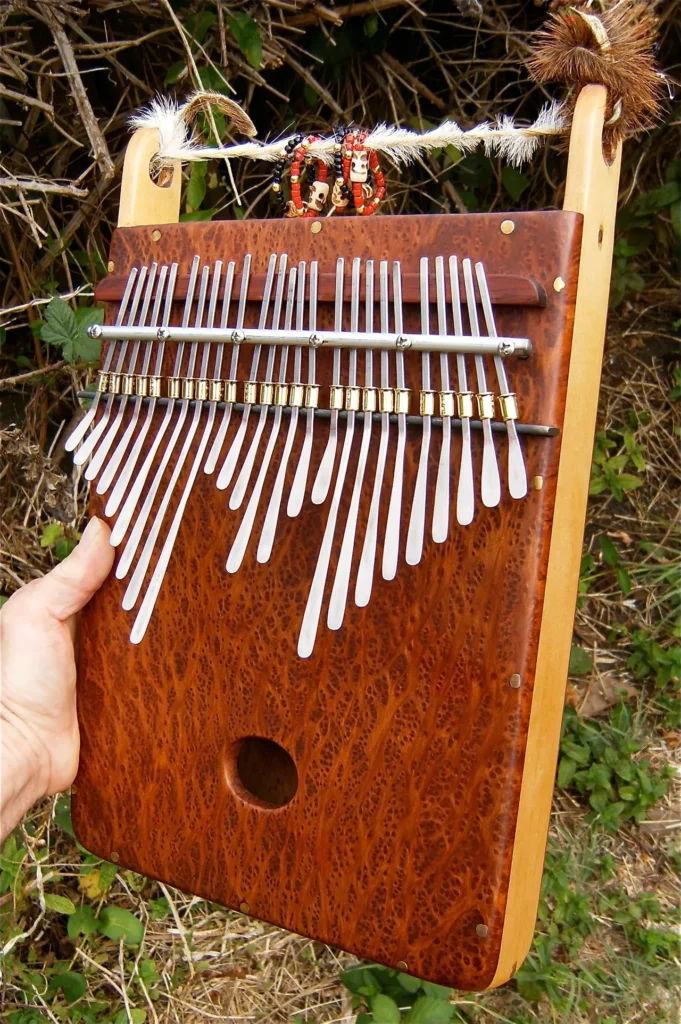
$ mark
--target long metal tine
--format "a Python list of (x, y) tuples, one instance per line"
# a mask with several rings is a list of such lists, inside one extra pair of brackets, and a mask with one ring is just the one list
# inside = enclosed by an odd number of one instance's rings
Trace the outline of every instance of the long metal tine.
[[(203, 434), (193, 460), (192, 465), (147, 589), (132, 629), (130, 638), (133, 643), (139, 643), (145, 635), (177, 538), (182, 518), (205, 454), (213, 427), (217, 408), (216, 402), (212, 401), (208, 405), (208, 412)], [(186, 436), (174, 475), (179, 478), (199, 424), (203, 406), (197, 401), (190, 429)], [(222, 263), (216, 261), (207, 320), (209, 325), (213, 324), (218, 297)], [(230, 262), (223, 301), (223, 318), (225, 315), (225, 306), (229, 306), (235, 263)], [(223, 355), (220, 345), (215, 355), (213, 379), (219, 379)], [(206, 377), (210, 345), (205, 345), (201, 370), (201, 377)]]
[[(91, 432), (85, 439), (74, 455), (73, 459), (74, 465), (82, 465), (90, 456), (96, 445), (108, 426), (115, 398), (114, 394), (108, 393), (106, 397), (105, 409), (100, 419)], [(128, 326), (135, 326), (137, 312), (143, 289), (148, 273), (148, 267), (141, 267), (128, 316)], [(123, 341), (117, 356), (113, 372), (119, 375), (122, 371), (129, 342)]]
[[(245, 459), (229, 500), (230, 509), (235, 510), (239, 508), (243, 502), (253, 469), (257, 452), (267, 419), (269, 406), (261, 401), (261, 408), (255, 431)], [(278, 330), (286, 279), (287, 256), (285, 254), (280, 257), (279, 270), (273, 315), (272, 330)], [(273, 381), (274, 365), (276, 350), (275, 346), (269, 346), (264, 383), (269, 384)]]
[[(432, 536), (435, 543), (442, 543), (447, 539), (449, 526), (451, 455), (451, 416), (442, 414), (442, 442), (436, 483), (432, 525)], [(438, 317), (438, 331), (442, 335), (447, 333), (447, 308), (446, 301), (444, 260), (442, 256), (438, 256), (435, 261), (437, 309)], [(441, 392), (446, 393), (450, 391), (449, 357), (447, 353), (440, 353), (440, 376)]]
[[(422, 413), (422, 439), (417, 476), (410, 518), (405, 556), (406, 562), (411, 565), (419, 564), (422, 556), (425, 526), (428, 466), (431, 434), (431, 415)], [(429, 261), (427, 257), (421, 257), (420, 264), (421, 317), (422, 333), (429, 333)], [(430, 354), (422, 353), (422, 388), (425, 393), (431, 390), (430, 366)]]
[[(222, 490), (227, 488), (233, 476), (243, 444), (246, 432), (252, 404), (245, 403), (240, 424), (233, 439), (217, 479), (217, 487)], [(264, 329), (266, 325), (278, 254), (274, 253), (270, 256), (265, 283), (258, 327)], [(256, 344), (253, 351), (251, 367), (250, 382), (254, 383), (257, 377), (260, 358), (261, 346)]]
[[(399, 549), (406, 438), (406, 413), (398, 413), (398, 428), (397, 445), (392, 486), (387, 519), (383, 551), (382, 574), (384, 579), (391, 580), (396, 576)], [(401, 266), (399, 261), (394, 261), (393, 266), (393, 302), (395, 322), (395, 334), (403, 334), (403, 312)], [(396, 381), (398, 389), (405, 389), (405, 377), (404, 352), (396, 352)]]
[[(466, 403), (472, 404), (472, 395), (468, 389), (466, 362), (464, 354), (457, 354), (457, 375), (459, 396), (459, 416), (461, 421), (462, 441), (461, 460), (457, 492), (456, 518), (459, 525), (469, 525), (474, 516), (475, 494), (473, 475), (470, 408), (466, 409)], [(455, 255), (449, 257), (449, 265), (452, 311), (455, 332), (463, 336), (463, 322), (459, 282), (458, 261)]]
[[(362, 438), (350, 505), (329, 605), (327, 621), (329, 628), (336, 630), (341, 627), (345, 613), (360, 502), (371, 438), (373, 416), (371, 410), (364, 412)], [(372, 260), (367, 260), (365, 266), (365, 275), (366, 297), (365, 304), (366, 332), (373, 332), (374, 274), (374, 264)], [(365, 357), (365, 389), (373, 389), (373, 350), (367, 350)]]
[[(119, 546), (130, 524), (162, 440), (172, 419), (176, 403), (176, 399), (170, 399), (165, 408), (165, 415), (159, 426), (149, 451), (125, 501), (112, 530), (110, 542), (113, 546)], [(164, 471), (172, 453), (173, 442), (158, 468), (133, 530), (137, 533), (137, 540), (131, 549), (129, 557), (131, 561), (147, 520)], [(193, 259), (189, 279), (183, 314), (183, 324), (189, 323), (200, 262), (200, 258), (197, 254)], [(177, 349), (173, 371), (175, 377), (180, 375), (183, 360), (184, 346), (181, 342)], [(127, 568), (121, 569), (121, 564), (126, 567), (126, 558), (125, 553), (117, 567), (116, 573), (121, 572), (120, 578), (126, 574), (130, 563), (127, 561)], [(157, 356), (156, 370), (161, 371), (163, 358), (163, 350), (161, 342)], [(169, 318), (170, 310), (167, 306), (166, 314)]]
[[(508, 474), (509, 492), (513, 498), (518, 499), (526, 496), (528, 489), (525, 465), (514, 418), (509, 417), (505, 420), (508, 439)], [(479, 261), (476, 265), (476, 273), (482, 302), (483, 312), (489, 337), (497, 337), (497, 333), (494, 314), (483, 264)], [(494, 362), (501, 395), (507, 400), (515, 397), (510, 392), (503, 358), (495, 355)]]
[[(355, 589), (355, 602), (358, 607), (364, 607), (368, 604), (372, 589), (375, 561), (380, 503), (390, 432), (390, 411), (382, 411), (380, 441), (369, 513)], [(379, 271), (381, 332), (389, 331), (389, 282), (387, 261), (381, 261)], [(390, 386), (389, 363), (388, 351), (382, 351), (381, 356), (381, 390), (386, 393)]]
[[(250, 539), (258, 507), (281, 425), (283, 408), (278, 404), (275, 409), (273, 422), (261, 465), (241, 523), (226, 561), (226, 570), (231, 573), (236, 572), (241, 565)], [(292, 322), (297, 270), (294, 266), (289, 272), (289, 280), (285, 321), (285, 329), (290, 329)], [(288, 357), (288, 346), (283, 346), (281, 352), (279, 383), (285, 383)]]
[[(96, 415), (102, 392), (96, 392), (90, 408), (76, 426), (65, 442), (65, 450), (70, 452), (75, 449), (87, 432)], [(129, 301), (138, 275), (138, 268), (133, 268), (129, 274), (119, 309), (116, 318), (116, 326), (121, 326), (125, 318)], [(108, 372), (111, 365), (116, 347), (116, 343), (111, 343), (108, 347), (102, 366), (103, 372)]]
[[(314, 407), (308, 407), (306, 411), (306, 426), (304, 439), (289, 496), (287, 508), (287, 515), (292, 518), (298, 515), (301, 509), (306, 489), (310, 462), (314, 428)], [(312, 335), (317, 329), (318, 262), (313, 260), (310, 265), (309, 310), (309, 330)], [(312, 386), (316, 385), (316, 353), (314, 348), (310, 347), (308, 353), (308, 385)]]
[[(338, 409), (331, 409), (330, 426), (328, 441), (321, 461), (318, 470), (312, 490), (311, 499), (314, 504), (321, 504), (326, 499), (330, 486), (336, 452), (338, 435)], [(343, 257), (338, 257), (336, 264), (336, 283), (334, 328), (337, 332), (342, 330), (343, 310), (344, 262)], [(332, 380), (333, 386), (339, 386), (341, 382), (341, 349), (335, 348), (333, 354), (333, 361)]]
[[(210, 475), (215, 469), (231, 418), (233, 403), (227, 402), (223, 411), (223, 417), (205, 463), (204, 472)], [(251, 259), (251, 254), (245, 254), (242, 270), (242, 279), (236, 325), (237, 330), (243, 328), (250, 275)], [(240, 345), (234, 345), (231, 358), (229, 382), (234, 384), (237, 380)], [(221, 328), (226, 327), (229, 309), (229, 302), (223, 309), (221, 321)], [(232, 279), (230, 279), (230, 295), (232, 286)]]
[[(256, 554), (258, 563), (266, 563), (270, 557), (276, 532), (287, 469), (296, 433), (299, 415), (299, 406), (291, 403), (290, 420), (284, 448), (266, 514)], [(302, 330), (304, 326), (304, 314), (306, 275), (306, 262), (301, 260), (297, 269), (297, 297), (296, 328)], [(302, 386), (302, 350), (300, 346), (295, 346), (293, 380), (294, 386)]]
[[(85, 478), (90, 481), (96, 477), (104, 466), (108, 454), (119, 431), (124, 418), (125, 410), (129, 395), (123, 394), (118, 397), (118, 407), (114, 421), (110, 426), (93, 456), (84, 474)], [(139, 326), (145, 326), (158, 271), (158, 264), (154, 262), (151, 266), (147, 279), (147, 284), (139, 317)], [(127, 370), (128, 374), (134, 374), (137, 368), (137, 362), (140, 345), (140, 341), (134, 341), (129, 358)], [(109, 467), (114, 461), (114, 473), (118, 465), (113, 458), (106, 465), (104, 476), (110, 481)], [(152, 343), (147, 341), (145, 348), (145, 354), (150, 354)], [(109, 483), (105, 483), (104, 490), (108, 487)], [(160, 303), (155, 302), (155, 309)], [(155, 322), (150, 325), (155, 327)]]
[[(302, 658), (308, 658), (313, 650), (317, 632), (330, 560), (339, 508), (343, 490), (353, 441), (355, 420), (355, 410), (347, 410), (346, 428), (337, 475), (327, 521), (298, 640), (298, 655)], [(353, 261), (352, 282), (351, 315), (354, 322), (353, 330), (358, 331), (359, 290), (361, 267), (361, 260), (356, 257)], [(351, 348), (349, 363), (349, 387), (356, 388), (357, 374), (357, 351)], [(342, 298), (342, 280), (340, 290)], [(337, 290), (339, 282), (337, 275)]]
[[(482, 502), (487, 507), (494, 507), (499, 504), (501, 495), (499, 474), (490, 417), (481, 415), (483, 431), (483, 454), (481, 492)], [(472, 334), (479, 334), (475, 287), (470, 259), (463, 259), (463, 269), (468, 313)], [(475, 364), (479, 395), (479, 401), (488, 394), (485, 368), (484, 357), (475, 355)]]

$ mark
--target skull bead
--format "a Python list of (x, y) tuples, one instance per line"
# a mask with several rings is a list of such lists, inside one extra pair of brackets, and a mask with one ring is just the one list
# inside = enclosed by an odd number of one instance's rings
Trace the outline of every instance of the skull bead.
[(338, 181), (334, 183), (332, 194), (332, 203), (334, 207), (343, 208), (347, 207), (349, 200), (343, 193), (342, 189), (343, 183)]
[(368, 155), (365, 149), (361, 149), (357, 151), (354, 151), (351, 162), (350, 179), (353, 182), (366, 182), (368, 177)]
[(307, 207), (317, 212), (322, 211), (329, 195), (329, 184), (315, 179), (311, 186), (307, 201)]

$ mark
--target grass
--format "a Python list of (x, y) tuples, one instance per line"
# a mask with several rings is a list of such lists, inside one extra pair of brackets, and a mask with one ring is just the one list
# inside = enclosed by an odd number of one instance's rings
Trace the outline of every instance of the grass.
[[(486, 994), (447, 993), (368, 964), (358, 971), (349, 956), (188, 896), (93, 857), (77, 845), (70, 826), (68, 794), (35, 807), (2, 849), (0, 868), (0, 949), (4, 950), (0, 996), (4, 1024), (81, 1021), (91, 1024), (195, 1023), (214, 1020), (325, 1022), (509, 1021), (518, 1024), (649, 1024), (676, 1020), (679, 1008), (679, 787), (674, 769), (681, 743), (681, 542), (679, 538), (681, 375), (675, 266), (681, 247), (680, 150), (673, 109), (666, 123), (625, 149), (610, 319), (559, 774), (535, 943), (512, 983)], [(0, 99), (0, 139), (10, 172), (89, 190), (90, 197), (3, 189), (0, 365), (5, 378), (0, 424), (2, 512), (0, 519), (0, 599), (65, 556), (78, 540), (88, 493), (60, 447), (75, 407), (74, 392), (93, 376), (85, 326), (98, 316), (88, 283), (103, 275), (117, 198), (106, 163), (122, 154), (128, 113), (158, 89), (184, 92), (194, 78), (223, 90), (226, 75), (263, 133), (297, 125), (327, 131), (340, 110), (361, 122), (387, 119), (424, 127), (449, 114), (469, 125), (503, 111), (529, 117), (543, 99), (517, 69), (528, 32), (544, 15), (535, 5), (506, 0), (484, 0), (482, 25), (461, 4), (429, 3), (427, 20), (406, 4), (333, 26), (289, 25), (290, 12), (264, 4), (173, 4), (190, 37), (183, 41), (163, 2), (129, 0), (105, 11), (98, 4), (64, 16), (93, 116), (103, 129), (106, 148), (91, 162), (87, 115), (74, 117), (72, 99), (48, 26), (37, 11), (16, 8), (0, 24), (0, 65), (14, 89), (50, 102), (51, 112)], [(477, 153), (461, 160), (446, 152), (404, 171), (388, 170), (390, 212), (559, 206), (565, 156), (552, 149), (511, 179), (498, 161)], [(237, 208), (222, 167), (194, 169), (185, 189), (183, 210), (188, 217), (232, 217)], [(241, 166), (235, 170), (246, 216), (268, 215), (263, 168)], [(678, 61), (678, 2), (662, 4), (661, 66)], [(412, 77), (400, 82), (394, 61), (407, 66)]]

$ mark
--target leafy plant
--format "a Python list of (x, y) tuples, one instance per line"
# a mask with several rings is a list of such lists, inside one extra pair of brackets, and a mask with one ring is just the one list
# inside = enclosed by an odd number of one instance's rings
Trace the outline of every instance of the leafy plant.
[(68, 530), (62, 523), (53, 523), (45, 526), (41, 534), (40, 541), (40, 547), (50, 549), (57, 560), (61, 561), (67, 557), (75, 547), (80, 537), (80, 532)]
[(54, 296), (46, 307), (44, 319), (40, 329), (40, 336), (42, 340), (60, 349), (65, 360), (72, 363), (80, 359), (89, 362), (99, 361), (101, 343), (96, 339), (91, 339), (86, 331), (91, 325), (101, 323), (103, 319), (103, 309), (99, 307), (80, 307), (74, 311), (70, 305), (59, 296)]
[(342, 975), (341, 980), (353, 995), (353, 1009), (358, 1010), (357, 1024), (399, 1024), (403, 1021), (407, 1024), (446, 1024), (450, 1021), (461, 1021), (465, 1019), (449, 1000), (452, 993), (449, 989), (379, 965), (369, 964), (353, 968)]
[(595, 496), (607, 491), (619, 502), (623, 499), (625, 492), (641, 487), (644, 481), (641, 477), (624, 470), (631, 466), (640, 472), (646, 471), (646, 461), (632, 431), (627, 429), (619, 430), (597, 431), (595, 442), (589, 493)]

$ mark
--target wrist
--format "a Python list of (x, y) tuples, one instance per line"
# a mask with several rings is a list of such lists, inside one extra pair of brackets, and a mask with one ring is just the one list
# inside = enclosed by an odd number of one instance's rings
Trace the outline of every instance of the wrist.
[(41, 743), (27, 728), (20, 718), (5, 706), (0, 705), (0, 841), (12, 830), (35, 802), (47, 793), (49, 780), (49, 758)]

